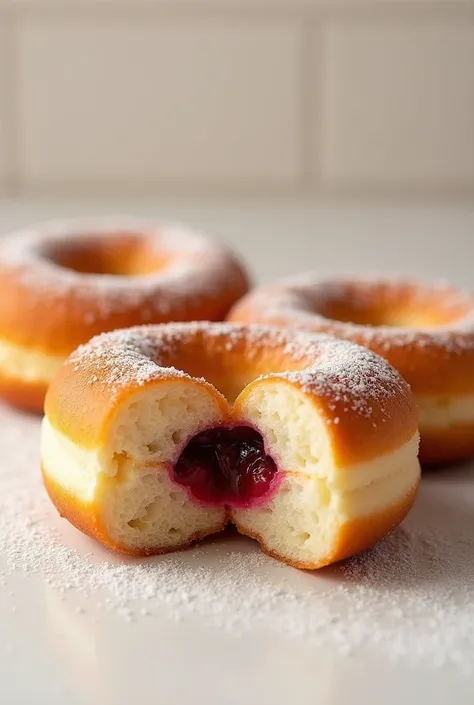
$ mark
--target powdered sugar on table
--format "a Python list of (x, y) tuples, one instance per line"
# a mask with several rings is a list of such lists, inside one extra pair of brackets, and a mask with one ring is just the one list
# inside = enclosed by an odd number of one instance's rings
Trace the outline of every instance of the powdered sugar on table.
[(103, 551), (58, 518), (42, 487), (38, 466), (39, 421), (0, 406), (0, 550), (0, 584), (18, 576), (40, 576), (60, 597), (71, 591), (80, 595), (86, 610), (93, 605), (126, 620), (153, 619), (154, 614), (165, 612), (171, 618), (186, 620), (191, 615), (240, 638), (260, 627), (347, 655), (374, 647), (387, 660), (438, 666), (448, 665), (467, 672), (473, 668), (474, 640), (474, 609), (472, 603), (474, 576), (474, 470), (470, 468), (447, 471), (426, 477), (415, 509), (401, 527), (371, 551), (341, 565), (311, 574), (294, 570), (262, 555), (251, 541), (231, 535), (186, 552), (143, 560), (129, 560)]

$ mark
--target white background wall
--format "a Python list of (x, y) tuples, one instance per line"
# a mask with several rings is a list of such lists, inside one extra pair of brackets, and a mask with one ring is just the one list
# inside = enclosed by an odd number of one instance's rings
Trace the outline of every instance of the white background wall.
[(7, 194), (175, 193), (246, 194), (314, 194), (318, 196), (417, 196), (474, 198), (474, 1), (447, 0), (163, 0), (17, 0), (0, 0), (0, 189)]

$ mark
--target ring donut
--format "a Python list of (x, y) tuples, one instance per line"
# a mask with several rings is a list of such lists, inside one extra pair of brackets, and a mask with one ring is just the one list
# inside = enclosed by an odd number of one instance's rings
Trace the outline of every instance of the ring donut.
[(130, 554), (147, 555), (183, 548), (195, 540), (222, 530), (230, 520), (242, 533), (258, 540), (265, 552), (293, 566), (314, 569), (346, 557), (375, 544), (404, 518), (415, 498), (419, 480), (417, 412), (409, 387), (399, 374), (380, 357), (357, 345), (325, 336), (234, 324), (187, 323), (140, 327), (103, 334), (78, 349), (62, 367), (47, 393), (42, 431), (41, 461), (45, 487), (60, 513), (81, 530), (110, 548)]
[(283, 280), (252, 292), (237, 303), (228, 320), (259, 323), (327, 333), (365, 346), (386, 358), (409, 383), (418, 403), (421, 439), (420, 460), (426, 463), (439, 463), (464, 459), (474, 454), (474, 296), (445, 285), (431, 285), (402, 280), (362, 280), (346, 279), (325, 281), (310, 275)]
[(3, 240), (0, 249), (0, 395), (16, 405), (38, 411), (42, 410), (46, 388), (64, 359), (80, 344), (101, 332), (139, 324), (197, 320), (221, 321), (233, 303), (248, 290), (248, 280), (240, 264), (225, 248), (182, 226), (159, 226), (130, 218), (107, 218), (87, 222), (53, 223), (13, 235)]

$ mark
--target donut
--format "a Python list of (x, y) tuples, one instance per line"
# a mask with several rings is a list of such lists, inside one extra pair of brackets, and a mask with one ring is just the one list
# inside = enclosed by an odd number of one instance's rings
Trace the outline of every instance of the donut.
[(200, 322), (138, 327), (100, 335), (74, 352), (61, 368), (47, 392), (41, 438), (41, 465), (45, 486), (59, 513), (82, 531), (112, 549), (134, 555), (149, 555), (180, 549), (233, 523), (239, 532), (257, 540), (265, 552), (295, 567), (316, 569), (368, 548), (398, 525), (414, 503), (419, 481), (417, 410), (408, 385), (388, 363), (367, 349), (326, 336), (245, 325)]
[(363, 345), (387, 359), (410, 384), (418, 405), (421, 440), (420, 457), (422, 463), (437, 464), (462, 460), (474, 455), (474, 296), (444, 284), (419, 283), (401, 279), (352, 279), (322, 280), (313, 274), (286, 279), (251, 292), (232, 309), (228, 317), (230, 321), (253, 322), (325, 333)]
[(249, 289), (245, 272), (233, 255), (221, 246), (182, 226), (174, 225), (161, 226), (131, 218), (101, 218), (91, 221), (57, 222), (39, 226), (3, 239), (0, 248), (0, 395), (15, 405), (35, 411), (42, 411), (46, 388), (65, 358), (77, 347), (99, 333), (140, 324), (200, 320), (222, 321), (233, 303)]

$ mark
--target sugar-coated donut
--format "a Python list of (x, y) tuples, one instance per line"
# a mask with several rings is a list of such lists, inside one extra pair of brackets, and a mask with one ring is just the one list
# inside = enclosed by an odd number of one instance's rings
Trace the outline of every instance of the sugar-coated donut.
[(77, 527), (112, 549), (143, 556), (178, 549), (234, 523), (240, 532), (257, 539), (265, 552), (297, 567), (313, 569), (341, 559), (373, 545), (400, 522), (413, 504), (419, 481), (417, 409), (407, 383), (385, 360), (362, 347), (322, 335), (284, 331), (256, 326), (212, 323), (186, 323), (132, 328), (98, 336), (72, 354), (53, 381), (47, 393), (42, 431), (41, 462), (45, 485), (59, 512)]
[(313, 274), (281, 280), (252, 292), (238, 302), (229, 315), (229, 321), (256, 322), (272, 325), (327, 333), (366, 346), (387, 359), (410, 384), (418, 404), (421, 439), (420, 458), (422, 462), (433, 463), (461, 460), (474, 454), (474, 296), (443, 284), (423, 284), (399, 279), (363, 280), (350, 279), (322, 280)]
[(0, 395), (16, 405), (38, 411), (42, 410), (46, 388), (64, 359), (80, 344), (102, 332), (139, 324), (199, 320), (221, 321), (232, 304), (248, 290), (248, 280), (242, 267), (225, 248), (182, 226), (161, 226), (131, 218), (100, 218), (93, 221), (57, 222), (45, 225), (2, 239), (0, 249)]

